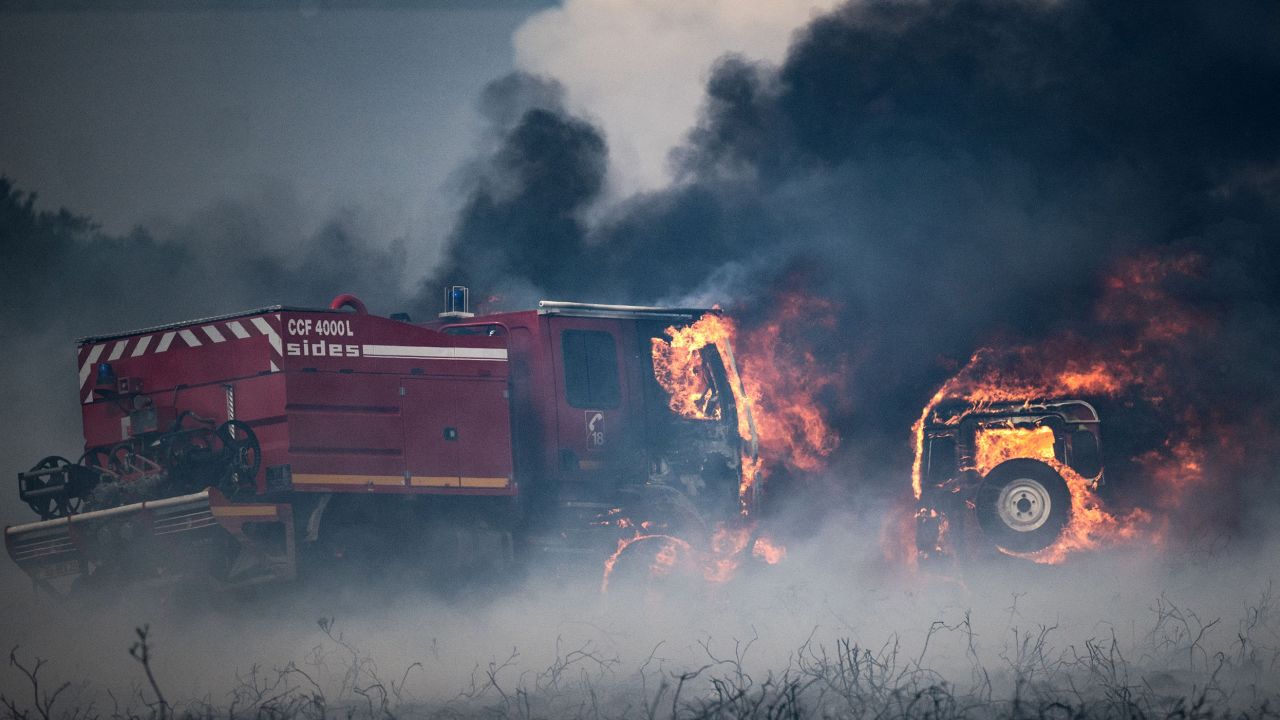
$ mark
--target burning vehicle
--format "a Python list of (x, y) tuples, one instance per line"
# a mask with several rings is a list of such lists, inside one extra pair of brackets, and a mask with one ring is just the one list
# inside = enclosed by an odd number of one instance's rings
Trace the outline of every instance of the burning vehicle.
[[(924, 562), (997, 554), (1057, 565), (1076, 553), (1130, 545), (1156, 549), (1169, 543), (1173, 529), (1185, 529), (1190, 498), (1208, 489), (1207, 463), (1212, 451), (1220, 462), (1239, 463), (1246, 455), (1221, 415), (1206, 407), (1203, 398), (1187, 391), (1193, 348), (1188, 339), (1216, 332), (1216, 323), (1176, 294), (1175, 289), (1202, 276), (1204, 259), (1194, 253), (1147, 253), (1122, 260), (1104, 277), (1087, 332), (1066, 328), (1035, 343), (981, 347), (943, 383), (925, 405), (913, 427), (914, 459), (911, 479), (916, 505), (915, 534), (908, 551)], [(1102, 445), (1101, 421), (1093, 403), (1112, 410), (1108, 444)]]
[[(670, 338), (698, 323), (722, 322), (719, 309), (642, 307), (542, 301), (535, 310), (474, 315), (465, 287), (446, 291), (447, 311), (428, 323), (413, 323), (406, 315), (376, 316), (352, 295), (340, 295), (325, 309), (276, 307), (79, 340), (78, 363), (85, 446), (77, 461), (51, 455), (18, 476), (19, 496), (41, 519), (5, 529), (7, 553), (42, 589), (62, 592), (75, 585), (201, 578), (219, 589), (289, 579), (302, 575), (394, 567), (427, 574), (499, 566), (538, 557), (618, 556), (629, 539), (661, 533), (697, 549), (711, 546), (713, 533), (741, 523), (758, 461), (753, 421), (727, 338), (673, 351)], [(677, 382), (692, 383), (689, 393), (672, 397)]]
[(1047, 402), (1007, 402), (975, 406), (966, 402), (940, 402), (922, 417), (918, 495), (920, 506), (916, 514), (916, 547), (920, 557), (927, 560), (987, 555), (996, 552), (1017, 556), (1033, 556), (1059, 543), (1070, 527), (1078, 505), (1103, 483), (1099, 417), (1093, 406), (1079, 399)]

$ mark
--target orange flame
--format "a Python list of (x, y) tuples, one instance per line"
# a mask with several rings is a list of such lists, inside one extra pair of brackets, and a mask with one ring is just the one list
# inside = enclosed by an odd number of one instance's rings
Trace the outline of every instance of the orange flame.
[(999, 464), (1014, 458), (1031, 458), (1043, 460), (1051, 460), (1055, 458), (1055, 437), (1052, 428), (1045, 425), (1033, 428), (997, 427), (983, 429), (977, 433), (974, 465), (980, 474), (984, 475)]
[(694, 554), (688, 542), (673, 536), (661, 534), (637, 534), (633, 537), (620, 539), (614, 552), (606, 559), (600, 592), (606, 593), (618, 562), (627, 548), (640, 541), (651, 540), (662, 541), (659, 549), (651, 558), (648, 569), (648, 578), (657, 579), (671, 575), (682, 557), (690, 557)]
[(744, 559), (744, 551), (751, 545), (751, 556), (771, 565), (781, 562), (786, 556), (786, 547), (762, 535), (751, 542), (753, 527), (750, 523), (730, 525), (720, 522), (711, 537), (709, 547), (700, 551), (686, 541), (671, 535), (651, 533), (638, 533), (631, 537), (620, 539), (615, 550), (605, 562), (601, 591), (606, 594), (620, 558), (637, 542), (651, 540), (660, 542), (658, 549), (648, 560), (647, 578), (657, 580), (672, 575), (678, 567), (697, 570), (708, 583), (721, 584), (731, 580)]
[(774, 565), (779, 563), (786, 557), (787, 553), (786, 547), (776, 543), (770, 538), (762, 536), (757, 538), (752, 547), (752, 555), (770, 565)]
[(821, 471), (829, 455), (839, 446), (839, 437), (830, 427), (822, 413), (819, 398), (825, 394), (839, 395), (846, 377), (843, 362), (829, 364), (817, 358), (811, 348), (787, 331), (806, 327), (834, 331), (837, 325), (836, 308), (829, 302), (792, 293), (781, 297), (773, 307), (773, 315), (762, 324), (747, 331), (740, 344), (741, 367), (749, 403), (754, 412), (762, 458), (805, 472)]
[[(1197, 276), (1204, 260), (1195, 254), (1172, 257), (1149, 253), (1122, 262), (1103, 285), (1104, 290), (1093, 312), (1097, 336), (1089, 337), (1063, 332), (1040, 344), (1001, 349), (983, 348), (974, 353), (965, 366), (938, 389), (913, 425), (914, 455), (911, 480), (915, 498), (922, 496), (922, 469), (926, 438), (924, 429), (942, 402), (952, 400), (967, 402), (972, 411), (1003, 402), (1026, 403), (1077, 397), (1139, 397), (1156, 406), (1173, 394), (1166, 364), (1177, 345), (1208, 326), (1208, 318), (1167, 295), (1167, 283)], [(995, 428), (979, 433), (973, 468), (983, 474), (1006, 459), (1029, 456), (1046, 462), (1062, 475), (1072, 495), (1072, 517), (1054, 545), (1035, 553), (1018, 554), (1038, 562), (1059, 563), (1072, 553), (1143, 536), (1152, 543), (1161, 542), (1161, 526), (1142, 508), (1121, 515), (1107, 511), (1094, 491), (1094, 483), (1055, 459), (1052, 429), (1040, 428)], [(1168, 495), (1177, 496), (1180, 489), (1201, 481), (1203, 453), (1195, 441), (1202, 432), (1194, 418), (1185, 418), (1163, 445), (1138, 458)]]
[[(735, 333), (732, 321), (718, 314), (708, 313), (692, 325), (682, 328), (671, 327), (666, 330), (669, 341), (658, 338), (651, 339), (654, 376), (669, 395), (669, 407), (684, 418), (707, 420), (720, 419), (722, 411), (701, 351), (709, 345), (721, 350), (722, 357), (728, 357), (726, 350)], [(727, 368), (731, 384), (739, 386), (740, 382), (736, 377), (736, 368)], [(739, 419), (739, 432), (746, 438), (750, 438), (750, 429), (742, 426), (745, 420)]]
[(754, 452), (756, 435), (753, 409), (734, 360), (732, 342), (736, 335), (736, 328), (732, 320), (716, 312), (704, 314), (697, 322), (682, 328), (670, 327), (665, 331), (670, 340), (652, 338), (651, 347), (655, 377), (669, 396), (669, 407), (682, 417), (705, 420), (722, 418), (722, 410), (702, 355), (703, 349), (709, 346), (716, 348), (723, 360), (730, 388), (720, 390), (731, 393), (734, 399), (737, 418), (737, 430), (744, 443), (739, 494), (744, 500), (760, 469)]
[(783, 296), (774, 307), (774, 313), (760, 325), (741, 333), (733, 320), (718, 313), (708, 313), (690, 326), (666, 328), (667, 339), (655, 337), (651, 343), (655, 378), (670, 396), (669, 407), (681, 416), (692, 419), (720, 419), (722, 410), (701, 353), (707, 346), (714, 346), (724, 362), (730, 387), (735, 404), (738, 432), (744, 443), (740, 496), (745, 504), (758, 479), (767, 474), (769, 467), (782, 466), (809, 472), (820, 470), (839, 443), (821, 412), (818, 397), (843, 385), (843, 366), (825, 367), (811, 351), (787, 337), (788, 327), (835, 327), (835, 309), (828, 303), (793, 294)]
[[(779, 297), (771, 315), (758, 325), (741, 332), (734, 321), (718, 312), (708, 312), (690, 326), (666, 328), (665, 338), (652, 338), (651, 349), (655, 378), (669, 396), (669, 408), (682, 417), (698, 420), (718, 420), (724, 418), (726, 393), (733, 399), (739, 437), (742, 441), (739, 493), (744, 518), (748, 513), (762, 480), (771, 470), (780, 467), (806, 472), (819, 471), (839, 441), (820, 411), (819, 395), (840, 389), (844, 374), (843, 364), (825, 366), (807, 346), (789, 335), (796, 328), (835, 328), (835, 308), (827, 302), (790, 294)], [(786, 556), (786, 548), (764, 537), (751, 541), (754, 523), (742, 520), (732, 525), (719, 523), (700, 559), (705, 580), (717, 584), (732, 578), (750, 545), (751, 556), (774, 565)], [(715, 349), (725, 369), (728, 387), (719, 387), (703, 353), (709, 346)], [(605, 568), (606, 580), (621, 553), (634, 541), (623, 541)]]
[[(1135, 540), (1150, 525), (1151, 517), (1146, 511), (1136, 508), (1123, 515), (1115, 515), (1104, 509), (1101, 501), (1093, 491), (1092, 483), (1064, 464), (1056, 460), (1045, 460), (1049, 465), (1061, 475), (1066, 482), (1072, 498), (1072, 516), (1055, 543), (1039, 551), (1028, 553), (1018, 553), (1000, 549), (1007, 554), (1028, 559), (1044, 564), (1060, 564), (1073, 552), (1096, 549), (1104, 544), (1117, 544)], [(1158, 537), (1151, 536), (1149, 540), (1158, 541)]]
[(723, 583), (731, 579), (741, 562), (741, 554), (750, 540), (751, 528), (747, 526), (730, 527), (721, 523), (711, 538), (711, 550), (704, 563), (704, 576), (708, 582)]

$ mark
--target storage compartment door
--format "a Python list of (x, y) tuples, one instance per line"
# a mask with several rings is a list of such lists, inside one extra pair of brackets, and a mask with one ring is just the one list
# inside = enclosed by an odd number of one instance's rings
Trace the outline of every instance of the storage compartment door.
[(470, 378), (403, 377), (402, 416), (404, 420), (406, 468), (411, 486), (474, 489), (504, 489), (510, 486), (512, 464), (510, 422), (506, 383), (504, 379)]

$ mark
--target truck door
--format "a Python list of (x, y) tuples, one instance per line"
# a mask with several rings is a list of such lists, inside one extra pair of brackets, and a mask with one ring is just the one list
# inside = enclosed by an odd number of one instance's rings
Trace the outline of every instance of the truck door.
[(630, 332), (629, 324), (593, 318), (556, 317), (551, 319), (551, 337), (557, 387), (557, 414), (558, 458), (562, 487), (574, 500), (603, 499), (621, 483), (634, 482), (644, 477), (643, 461), (635, 467), (637, 440), (633, 435), (642, 429), (634, 424), (623, 348), (634, 346), (634, 338), (621, 336)]

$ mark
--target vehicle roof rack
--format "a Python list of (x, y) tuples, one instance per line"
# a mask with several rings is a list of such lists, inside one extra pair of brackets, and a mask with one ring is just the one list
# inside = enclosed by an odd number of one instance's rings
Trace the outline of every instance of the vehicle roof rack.
[(691, 319), (707, 313), (721, 314), (722, 310), (718, 308), (688, 308), (601, 304), (543, 300), (538, 303), (537, 311), (539, 315), (556, 315), (580, 317), (603, 317), (626, 318), (644, 317), (680, 319)]
[(1004, 401), (976, 406), (967, 401), (956, 399), (940, 403), (934, 410), (929, 426), (934, 427), (954, 424), (961, 418), (972, 418), (976, 419), (1061, 414), (1070, 422), (1089, 424), (1095, 424), (1100, 422), (1096, 409), (1087, 401), (1075, 398), (1059, 398), (1055, 399), (1018, 401)]

